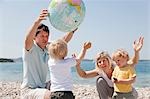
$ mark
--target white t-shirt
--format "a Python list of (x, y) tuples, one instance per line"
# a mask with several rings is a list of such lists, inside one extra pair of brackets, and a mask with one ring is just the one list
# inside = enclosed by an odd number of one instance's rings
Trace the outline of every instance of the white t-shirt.
[(73, 58), (66, 58), (68, 59), (59, 60), (55, 61), (57, 60), (49, 59), (48, 64), (50, 72), (51, 84), (51, 92), (60, 91), (72, 91), (73, 87), (73, 83), (71, 75), (71, 67), (76, 65), (76, 60)]
[(102, 70), (101, 71), (99, 74), (99, 76), (104, 78), (109, 86), (112, 87), (113, 87), (113, 83), (111, 79), (109, 79), (105, 72)]

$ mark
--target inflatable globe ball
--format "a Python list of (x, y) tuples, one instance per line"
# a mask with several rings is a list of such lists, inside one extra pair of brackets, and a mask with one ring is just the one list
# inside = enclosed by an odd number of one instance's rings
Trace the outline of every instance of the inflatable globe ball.
[(50, 4), (49, 5), (48, 10), (50, 14), (49, 15), (49, 19), (52, 26), (58, 30), (62, 31), (63, 32), (69, 32), (74, 30), (79, 27), (79, 26), (82, 22), (85, 16), (85, 10), (86, 12), (85, 6), (82, 0), (51, 0)]

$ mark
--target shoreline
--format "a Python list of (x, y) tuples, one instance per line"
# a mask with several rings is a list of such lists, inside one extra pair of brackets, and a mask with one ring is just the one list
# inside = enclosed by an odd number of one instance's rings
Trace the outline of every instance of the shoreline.
[[(21, 82), (17, 81), (16, 82), (0, 81), (0, 99), (20, 99), (20, 88)], [(83, 85), (79, 84), (81, 85), (74, 84), (73, 92), (76, 98), (74, 99), (99, 99), (98, 94), (96, 90), (96, 87), (92, 85)], [(136, 89), (138, 93), (138, 98), (136, 99), (150, 99), (150, 87), (147, 87), (143, 88), (134, 88)]]

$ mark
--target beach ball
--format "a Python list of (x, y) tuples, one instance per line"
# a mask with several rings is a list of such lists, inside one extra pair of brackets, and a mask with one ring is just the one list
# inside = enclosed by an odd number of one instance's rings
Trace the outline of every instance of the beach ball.
[(68, 2), (74, 6), (80, 6), (81, 4), (81, 0), (68, 0)]
[(83, 1), (81, 0), (51, 0), (51, 1), (48, 7), (49, 17), (48, 15), (51, 25), (58, 30), (59, 30), (63, 32), (69, 32), (75, 30), (82, 22), (85, 16), (85, 13), (86, 9)]

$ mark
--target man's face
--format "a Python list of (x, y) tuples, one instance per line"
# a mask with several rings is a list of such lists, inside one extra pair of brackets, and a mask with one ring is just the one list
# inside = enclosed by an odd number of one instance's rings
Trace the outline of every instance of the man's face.
[(42, 30), (43, 31), (39, 31), (41, 32), (35, 37), (35, 40), (39, 47), (43, 49), (45, 48), (48, 42), (49, 35), (48, 34), (48, 33)]

